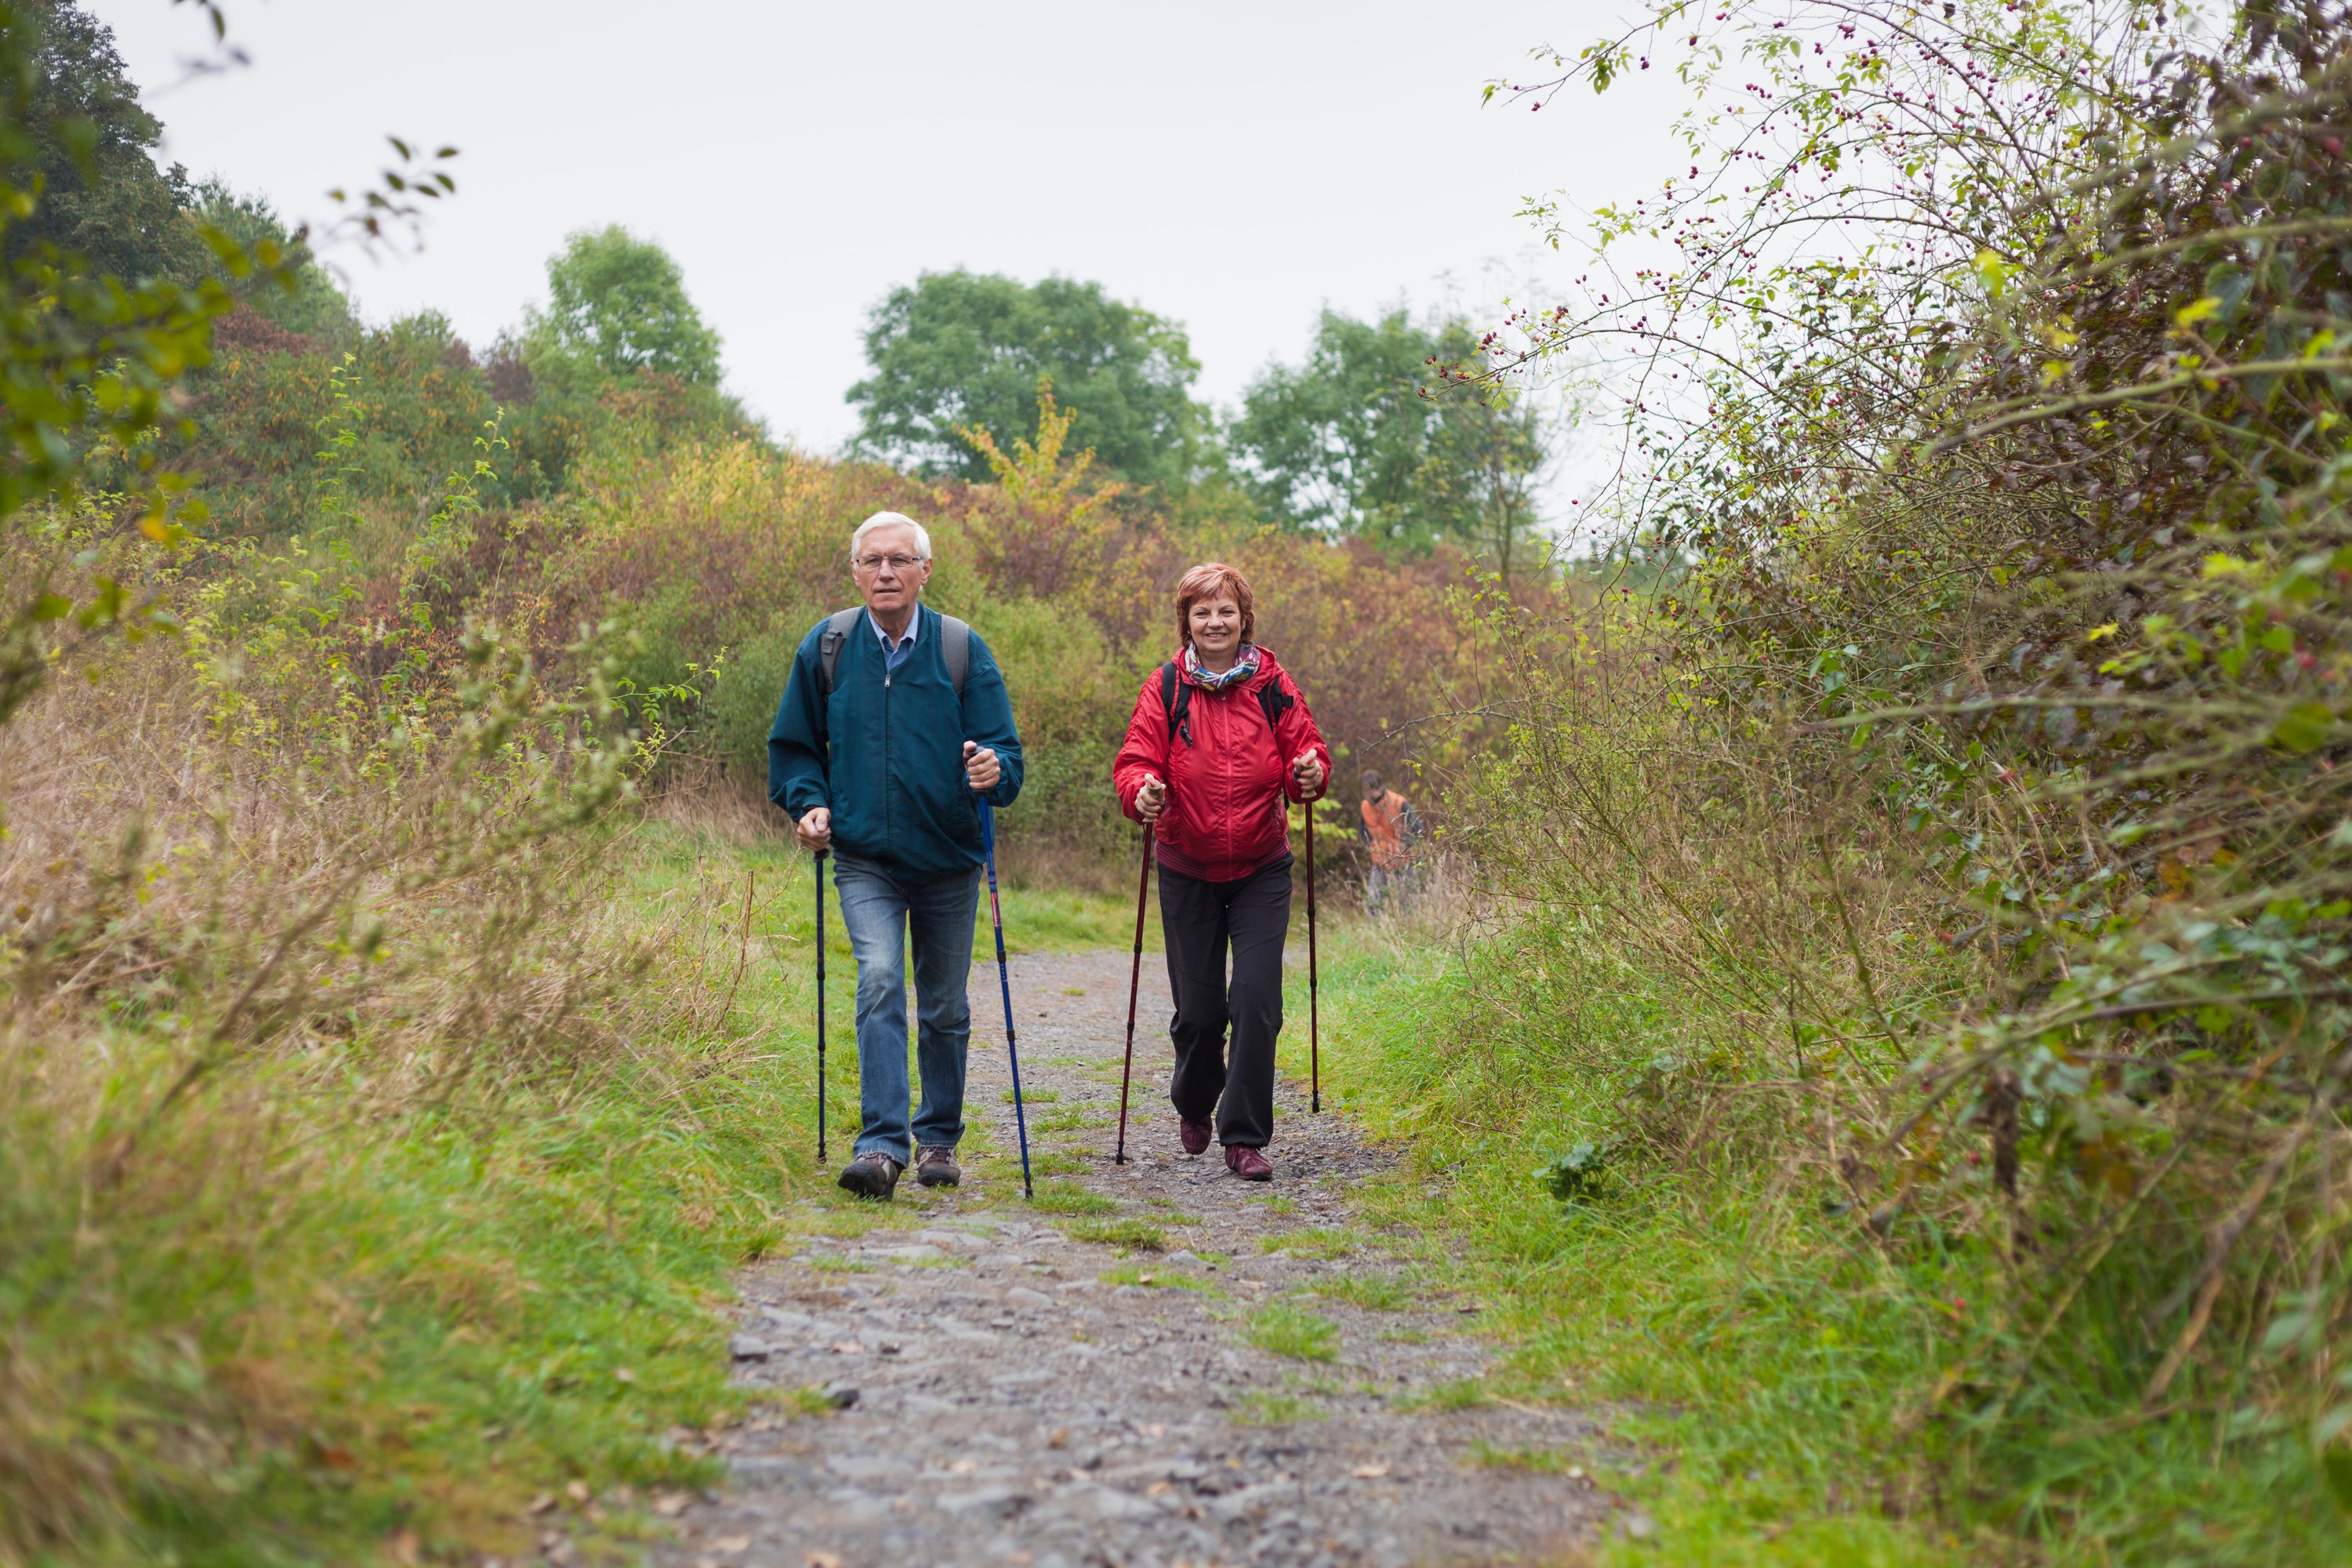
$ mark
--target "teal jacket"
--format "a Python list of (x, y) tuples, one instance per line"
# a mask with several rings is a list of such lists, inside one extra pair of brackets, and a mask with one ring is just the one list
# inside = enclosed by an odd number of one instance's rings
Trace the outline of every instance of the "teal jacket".
[(969, 873), (983, 860), (977, 800), (963, 773), (962, 744), (967, 739), (997, 752), (1002, 770), (998, 784), (985, 795), (995, 807), (1010, 806), (1022, 788), (1023, 753), (1002, 672), (978, 632), (971, 634), (964, 688), (960, 700), (948, 679), (937, 614), (918, 607), (921, 619), (912, 648), (887, 679), (881, 645), (869, 620), (861, 616), (840, 646), (830, 700), (822, 700), (821, 619), (799, 646), (769, 739), (770, 797), (796, 819), (812, 808), (830, 807), (834, 846), (844, 854), (881, 863), (894, 876), (913, 883)]

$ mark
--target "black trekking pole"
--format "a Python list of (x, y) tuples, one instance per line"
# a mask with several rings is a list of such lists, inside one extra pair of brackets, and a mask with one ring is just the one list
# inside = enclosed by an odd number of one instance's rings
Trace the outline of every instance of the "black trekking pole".
[(1141, 869), (1139, 874), (1138, 907), (1122, 1081), (1116, 1163), (1124, 1164), (1124, 1141), (1128, 1116), (1129, 1084), (1138, 1005), (1145, 912), (1153, 849), (1153, 826), (1146, 822), (1142, 837)]
[(1319, 1113), (1319, 1024), (1318, 1011), (1317, 929), (1315, 877), (1315, 837), (1314, 831), (1316, 802), (1310, 799), (1305, 803), (1306, 812), (1305, 839), (1307, 860), (1307, 888), (1310, 992), (1310, 1057), (1311, 1111)]
[(1017, 1047), (993, 850), (992, 808), (983, 795), (979, 801), (984, 856), (1001, 987), (1005, 1016), (1008, 1052), (1024, 1177), (1024, 1197), (1034, 1200), (1018, 1065)]
[(825, 1107), (824, 903), (823, 889), (823, 866), (827, 855), (821, 849), (814, 857), (815, 903), (815, 939), (818, 1165), (823, 1166), (826, 1163)]

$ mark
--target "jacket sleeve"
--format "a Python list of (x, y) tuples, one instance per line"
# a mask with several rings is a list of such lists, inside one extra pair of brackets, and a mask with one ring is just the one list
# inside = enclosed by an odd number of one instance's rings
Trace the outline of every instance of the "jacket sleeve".
[(1143, 683), (1124, 740), (1114, 763), (1114, 783), (1122, 813), (1131, 820), (1141, 820), (1134, 804), (1148, 773), (1169, 782), (1168, 742), (1165, 719), (1158, 695), (1159, 679), (1157, 671)]
[(769, 794), (772, 801), (797, 820), (809, 809), (830, 806), (826, 706), (822, 697), (819, 644), (824, 626), (822, 623), (803, 640), (794, 658), (769, 738)]
[(1286, 670), (1276, 675), (1285, 692), (1292, 699), (1292, 705), (1285, 710), (1277, 724), (1276, 738), (1280, 744), (1279, 766), (1285, 797), (1295, 803), (1305, 800), (1289, 764), (1310, 747), (1316, 752), (1325, 774), (1323, 795), (1329, 796), (1333, 760), (1301, 692)]
[(997, 753), (1001, 769), (998, 783), (982, 795), (999, 810), (1012, 805), (1019, 794), (1024, 778), (1024, 753), (1005, 681), (992, 653), (976, 631), (971, 634), (970, 662), (960, 707), (963, 738)]

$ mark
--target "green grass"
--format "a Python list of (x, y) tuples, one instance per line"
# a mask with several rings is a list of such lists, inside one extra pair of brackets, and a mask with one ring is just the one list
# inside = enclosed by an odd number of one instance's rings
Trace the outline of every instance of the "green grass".
[(1397, 1402), (1399, 1408), (1454, 1411), (1478, 1407), (1490, 1403), (1490, 1391), (1482, 1380), (1473, 1378), (1453, 1381), (1433, 1385)]
[[(1058, 1090), (1048, 1089), (1024, 1089), (1021, 1098), (1024, 1105), (1051, 1104), (1059, 1101)], [(1008, 1088), (999, 1092), (1001, 1102), (1007, 1105), (1014, 1104), (1013, 1091)]]
[(1474, 1464), (1486, 1468), (1513, 1469), (1539, 1474), (1560, 1474), (1573, 1469), (1580, 1471), (1590, 1468), (1591, 1462), (1589, 1457), (1557, 1449), (1498, 1448), (1481, 1439), (1474, 1442), (1471, 1447), (1471, 1459)]
[(1327, 1363), (1337, 1359), (1338, 1330), (1328, 1320), (1286, 1301), (1275, 1301), (1256, 1310), (1244, 1320), (1243, 1337), (1247, 1343), (1273, 1354), (1300, 1361)]
[(1029, 1124), (1034, 1133), (1056, 1133), (1100, 1128), (1110, 1124), (1111, 1118), (1089, 1114), (1081, 1109), (1073, 1109), (1036, 1119)]
[(1262, 1237), (1260, 1242), (1261, 1251), (1329, 1259), (1349, 1256), (1356, 1250), (1357, 1237), (1351, 1233), (1339, 1228), (1307, 1228)]
[[(1134, 902), (1067, 889), (1024, 887), (1002, 890), (1006, 949), (1014, 953), (1087, 951), (1108, 948), (1128, 951), (1134, 942)], [(993, 939), (984, 888), (976, 918), (975, 957), (993, 957)], [(1160, 925), (1155, 906), (1147, 921), (1145, 938), (1147, 952), (1160, 952)], [(804, 902), (807, 886), (803, 870), (801, 883)]]
[(1156, 1225), (1141, 1220), (1130, 1218), (1098, 1222), (1078, 1221), (1065, 1227), (1066, 1234), (1076, 1240), (1127, 1249), (1160, 1252), (1168, 1249), (1168, 1237)]
[(793, 1414), (803, 1416), (822, 1417), (833, 1414), (836, 1407), (821, 1387), (811, 1385), (784, 1391), (781, 1396), (782, 1404)]
[(1234, 1400), (1227, 1413), (1231, 1423), (1245, 1426), (1277, 1426), (1323, 1418), (1324, 1411), (1310, 1401), (1287, 1392), (1255, 1391), (1242, 1395)]
[(1404, 1310), (1412, 1304), (1412, 1293), (1402, 1281), (1387, 1276), (1369, 1274), (1348, 1274), (1335, 1279), (1318, 1281), (1310, 1289), (1320, 1297), (1368, 1310), (1391, 1312)]
[(1296, 1201), (1285, 1196), (1274, 1195), (1247, 1201), (1259, 1206), (1265, 1214), (1270, 1216), (1289, 1216), (1299, 1212)]
[[(1674, 1166), (1621, 1159), (1601, 1197), (1566, 1205), (1538, 1188), (1529, 1173), (1557, 1151), (1619, 1129), (1642, 1065), (1703, 1037), (1707, 1005), (1593, 956), (1545, 946), (1530, 958), (1487, 952), (1483, 963), (1549, 965), (1557, 1013), (1534, 1021), (1490, 1008), (1443, 944), (1383, 942), (1336, 921), (1322, 954), (1325, 1100), (1410, 1151), (1404, 1167), (1357, 1189), (1361, 1222), (1425, 1235), (1458, 1289), (1487, 1308), (1461, 1325), (1508, 1346), (1501, 1385), (1616, 1406), (1609, 1435), (1651, 1458), (1622, 1487), (1660, 1521), (1653, 1542), (1603, 1542), (1599, 1563), (1865, 1564), (1873, 1568), (2032, 1559), (2060, 1568), (2168, 1563), (2277, 1565), (2352, 1560), (2352, 1529), (2329, 1502), (2306, 1444), (2290, 1434), (2225, 1436), (2210, 1421), (2134, 1421), (2146, 1353), (2085, 1300), (2022, 1390), (2041, 1415), (2012, 1439), (1965, 1447), (1967, 1395), (1931, 1405), (1931, 1390), (1966, 1389), (2008, 1363), (2011, 1290), (1995, 1256), (1919, 1231), (1881, 1247), (1822, 1211), (1819, 1189), (1780, 1182), (1778, 1159), (1717, 1138)], [(1518, 1047), (1537, 1027), (1626, 1071), (1563, 1070)], [(1305, 1041), (1285, 1034), (1284, 1072), (1305, 1079)], [(1423, 1395), (1423, 1401), (1474, 1397), (1466, 1385)], [(2070, 1427), (2091, 1434), (2061, 1446), (2051, 1438)]]
[(1031, 1163), (1033, 1174), (1038, 1176), (1083, 1174), (1092, 1167), (1092, 1162), (1081, 1156), (1055, 1152), (1040, 1152), (1033, 1151)]
[(1115, 1201), (1083, 1187), (1066, 1182), (1049, 1182), (1037, 1186), (1033, 1206), (1041, 1213), (1091, 1216), (1116, 1213), (1117, 1207)]
[(1213, 1281), (1181, 1269), (1159, 1265), (1128, 1265), (1106, 1269), (1097, 1278), (1102, 1283), (1112, 1286), (1131, 1285), (1152, 1289), (1178, 1289), (1215, 1296), (1223, 1294)]

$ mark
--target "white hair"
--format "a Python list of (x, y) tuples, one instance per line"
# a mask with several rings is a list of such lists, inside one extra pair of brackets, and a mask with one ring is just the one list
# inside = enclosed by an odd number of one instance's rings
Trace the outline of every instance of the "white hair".
[(926, 563), (932, 559), (932, 544), (927, 531), (923, 526), (904, 514), (887, 510), (875, 513), (861, 523), (854, 532), (850, 543), (850, 553), (853, 561), (856, 559), (865, 538), (871, 531), (878, 528), (894, 526), (906, 528), (913, 534), (918, 556)]

